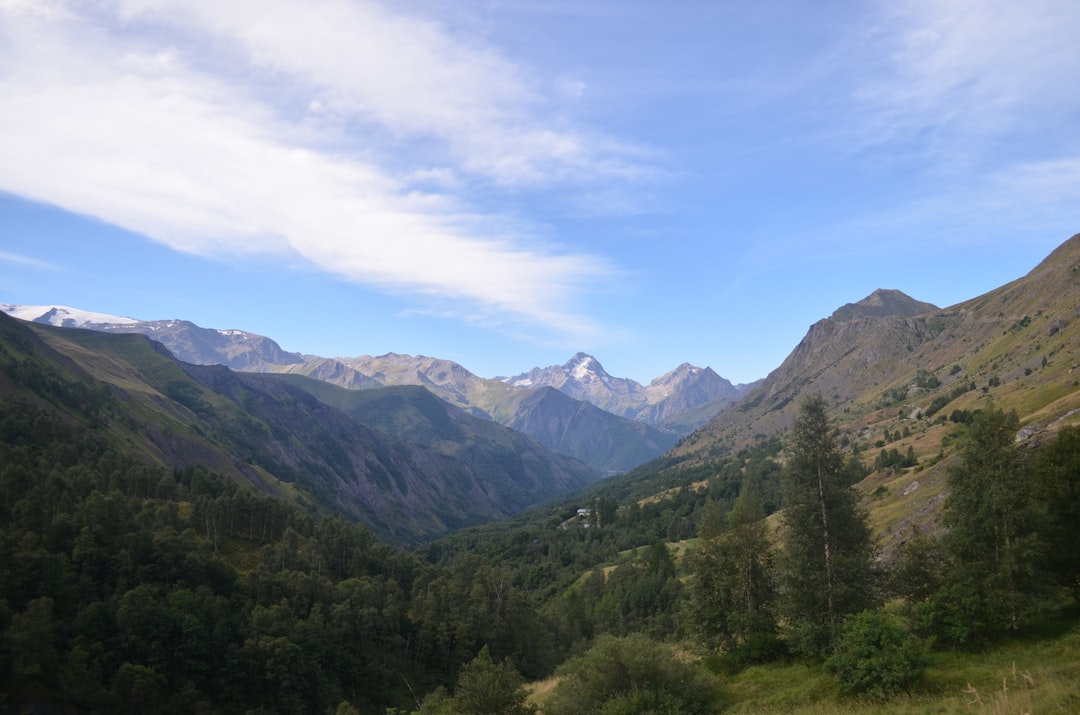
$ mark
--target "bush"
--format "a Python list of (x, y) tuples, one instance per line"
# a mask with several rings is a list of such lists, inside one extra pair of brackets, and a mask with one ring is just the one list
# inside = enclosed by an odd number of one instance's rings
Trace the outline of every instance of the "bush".
[(861, 695), (876, 699), (885, 699), (912, 686), (921, 680), (928, 658), (928, 650), (925, 644), (915, 636), (907, 633), (888, 615), (880, 611), (864, 611), (847, 619), (833, 655), (826, 660), (825, 666), (836, 678), (842, 693), (849, 695)]
[(668, 646), (653, 641), (640, 633), (622, 638), (605, 635), (598, 638), (594, 646), (583, 655), (566, 662), (559, 668), (560, 682), (543, 708), (546, 715), (558, 715), (582, 713), (605, 713), (612, 715), (635, 712), (678, 713), (682, 715), (713, 713), (717, 710), (719, 692), (715, 679), (700, 666), (679, 660)]
[(527, 695), (522, 678), (509, 662), (495, 663), (490, 656), (486, 645), (475, 659), (463, 667), (451, 702), (454, 711), (465, 715), (526, 715), (534, 710), (525, 703)]

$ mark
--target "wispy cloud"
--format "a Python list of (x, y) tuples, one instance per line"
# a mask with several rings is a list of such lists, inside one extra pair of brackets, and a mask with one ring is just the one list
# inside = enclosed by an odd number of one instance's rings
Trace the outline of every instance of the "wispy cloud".
[(971, 144), (1010, 133), (1037, 131), (1042, 122), (1052, 122), (1080, 107), (1080, 95), (1061, 91), (1061, 77), (1080, 76), (1080, 54), (1075, 52), (1075, 28), (1080, 26), (1080, 5), (1070, 0), (1032, 0), (1023, 4), (1001, 0), (900, 0), (883, 3), (878, 25), (868, 38), (868, 47), (875, 55), (878, 70), (860, 90), (860, 98), (875, 120), (876, 139), (885, 140), (917, 136), (937, 137), (931, 148), (950, 150), (950, 143)]
[(548, 327), (591, 329), (575, 301), (591, 282), (607, 280), (615, 270), (603, 259), (550, 246), (509, 217), (478, 214), (463, 191), (477, 182), (517, 189), (638, 176), (643, 171), (633, 148), (549, 118), (559, 113), (528, 72), (487, 48), (461, 42), (429, 22), (393, 13), (374, 3), (321, 0), (315, 3), (213, 2), (206, 0), (142, 0), (30, 3), (0, 0), (0, 99), (0, 189), (82, 213), (145, 234), (176, 249), (199, 254), (295, 253), (319, 268), (353, 280), (393, 290), (468, 301), (481, 310)]
[(29, 257), (5, 251), (0, 251), (0, 262), (11, 263), (19, 265), (52, 271), (60, 271), (65, 269), (52, 263)]
[(825, 230), (835, 236), (848, 236), (857, 250), (867, 234), (907, 251), (921, 243), (929, 250), (942, 245), (985, 245), (992, 241), (1022, 240), (1040, 234), (1063, 238), (1075, 232), (1080, 213), (1080, 137), (1073, 130), (1080, 117), (1080, 93), (1066, 90), (1068, 78), (1080, 76), (1080, 59), (1072, 33), (1080, 24), (1080, 4), (1069, 0), (1036, 0), (1020, 4), (999, 0), (874, 0), (872, 12), (859, 22), (860, 40), (850, 40), (833, 64), (834, 75), (849, 87), (844, 112), (830, 128), (831, 142), (878, 181), (898, 181), (893, 196), (875, 206), (854, 207)]

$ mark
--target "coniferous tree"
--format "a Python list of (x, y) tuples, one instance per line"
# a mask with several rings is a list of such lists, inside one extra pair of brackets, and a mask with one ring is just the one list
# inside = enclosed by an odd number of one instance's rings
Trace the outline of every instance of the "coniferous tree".
[(974, 604), (972, 630), (977, 630), (980, 624), (1018, 629), (1027, 612), (1036, 605), (1037, 595), (1048, 587), (1050, 581), (1045, 569), (1046, 551), (1034, 498), (1033, 482), (1015, 440), (1019, 427), (1018, 416), (998, 409), (986, 409), (976, 416), (959, 462), (948, 471), (950, 494), (944, 505), (943, 521), (949, 529), (945, 541), (951, 559), (946, 588), (952, 594)]
[(818, 395), (806, 399), (793, 426), (787, 448), (788, 457), (783, 476), (783, 499), (784, 545), (780, 560), (780, 612), (785, 622), (786, 635), (793, 650), (803, 655), (821, 656), (827, 653), (836, 639), (845, 616), (870, 608), (875, 604), (875, 571), (870, 531), (865, 518), (858, 508), (855, 492), (850, 489), (843, 457), (835, 443), (823, 399)]
[(730, 655), (739, 655), (741, 661), (752, 661), (768, 655), (775, 638), (775, 588), (772, 571), (774, 555), (763, 510), (752, 493), (744, 488), (728, 517), (728, 528), (716, 537), (707, 539), (695, 554), (693, 559), (692, 610), (700, 638), (706, 645), (724, 650)]
[(1060, 584), (1071, 590), (1074, 600), (1080, 603), (1080, 553), (1075, 544), (1076, 535), (1080, 533), (1080, 427), (1068, 426), (1061, 430), (1056, 438), (1040, 450), (1036, 466), (1038, 480), (1036, 501), (1046, 509), (1047, 517), (1046, 535), (1049, 557), (1048, 568)]

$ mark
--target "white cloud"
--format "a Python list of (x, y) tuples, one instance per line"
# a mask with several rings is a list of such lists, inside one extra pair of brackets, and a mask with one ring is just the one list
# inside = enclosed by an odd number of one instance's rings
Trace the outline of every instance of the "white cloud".
[(441, 27), (423, 19), (391, 13), (378, 3), (359, 0), (315, 0), (303, 4), (246, 0), (223, 3), (213, 0), (121, 0), (124, 17), (133, 25), (184, 27), (193, 33), (213, 39), (236, 52), (254, 68), (321, 96), (314, 101), (357, 119), (385, 127), (393, 136), (424, 136), (436, 139), (462, 167), (479, 176), (507, 185), (531, 184), (571, 178), (624, 175), (632, 170), (621, 155), (630, 148), (544, 119), (545, 106), (559, 97), (540, 90), (544, 83), (529, 76), (529, 72), (486, 47), (465, 43), (447, 34)]
[(880, 71), (859, 91), (862, 100), (876, 116), (877, 139), (883, 140), (929, 132), (942, 134), (934, 149), (955, 141), (967, 143), (1018, 131), (1030, 131), (1046, 121), (1053, 121), (1080, 106), (1080, 97), (1074, 92), (1062, 92), (1062, 78), (1080, 76), (1080, 54), (1075, 52), (1075, 28), (1080, 26), (1080, 5), (1072, 0), (1035, 0), (1019, 3), (1002, 0), (901, 0), (883, 3), (880, 23), (870, 38)]
[[(598, 258), (539, 247), (503, 217), (471, 214), (462, 199), (439, 191), (457, 190), (467, 174), (500, 184), (541, 183), (640, 172), (615, 141), (587, 138), (534, 118), (543, 105), (520, 69), (491, 51), (457, 43), (435, 25), (392, 14), (372, 3), (321, 0), (317, 4), (159, 0), (65, 4), (27, 5), (9, 0), (0, 5), (0, 47), (0, 189), (97, 218), (145, 234), (178, 250), (211, 255), (293, 251), (320, 268), (351, 279), (391, 289), (469, 301), (488, 312), (507, 313), (549, 327), (587, 332), (595, 328), (574, 312), (574, 299), (589, 283), (611, 276), (612, 268)], [(433, 142), (449, 166), (399, 154), (405, 139)], [(360, 131), (345, 137), (341, 126)]]

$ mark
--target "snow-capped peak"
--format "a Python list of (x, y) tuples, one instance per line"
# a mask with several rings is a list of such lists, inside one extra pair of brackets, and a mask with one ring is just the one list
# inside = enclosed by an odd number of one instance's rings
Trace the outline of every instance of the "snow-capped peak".
[(572, 374), (576, 379), (580, 380), (593, 373), (598, 371), (593, 367), (596, 363), (595, 359), (586, 355), (576, 362), (572, 370)]
[(62, 327), (83, 327), (93, 324), (124, 324), (129, 325), (139, 323), (136, 319), (80, 310), (64, 306), (53, 305), (47, 306), (30, 306), (7, 304), (0, 304), (0, 310), (16, 318), (27, 321), (47, 324)]
[(574, 355), (567, 363), (562, 366), (562, 372), (568, 376), (580, 381), (588, 378), (594, 376), (602, 380), (610, 377), (596, 358), (585, 353), (579, 352)]

